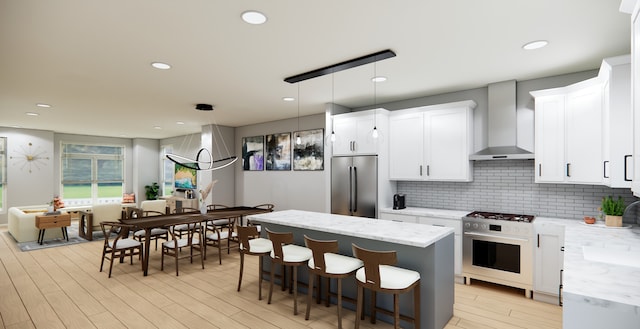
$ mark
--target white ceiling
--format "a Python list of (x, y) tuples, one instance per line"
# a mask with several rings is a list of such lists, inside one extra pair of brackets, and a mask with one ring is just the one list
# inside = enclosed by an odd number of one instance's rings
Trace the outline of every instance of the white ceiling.
[[(370, 78), (375, 74), (387, 76), (388, 81), (376, 85), (376, 104), (485, 86), (489, 83), (512, 79), (523, 80), (598, 68), (603, 58), (630, 53), (629, 16), (618, 11), (620, 0), (482, 0), (347, 0), (302, 1), (296, 0), (263, 1), (193, 0), (111, 0), (0, 0), (0, 125), (88, 135), (163, 138), (199, 132), (202, 124), (214, 123), (234, 127), (294, 117), (298, 114), (297, 102), (283, 102), (282, 97), (300, 95), (300, 116), (322, 113), (326, 103), (332, 102), (352, 108), (374, 105), (374, 88)], [(397, 57), (333, 74), (305, 81), (298, 85), (284, 82), (287, 77), (385, 49), (392, 49)], [(269, 21), (259, 26), (246, 24), (240, 18), (241, 12), (252, 9), (266, 13)], [(548, 40), (550, 45), (539, 50), (525, 51), (520, 46), (537, 38)], [(211, 103), (217, 109), (212, 112), (194, 111), (195, 103)], [(156, 70), (149, 65), (156, 60), (173, 65), (171, 70)], [(52, 104), (50, 109), (37, 108), (36, 103)], [(36, 117), (26, 116), (25, 112), (41, 113)]]

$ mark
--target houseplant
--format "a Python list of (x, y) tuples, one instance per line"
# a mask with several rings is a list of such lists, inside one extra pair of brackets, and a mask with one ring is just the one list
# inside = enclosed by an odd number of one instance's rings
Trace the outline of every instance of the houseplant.
[(608, 226), (618, 227), (622, 226), (622, 216), (625, 210), (625, 206), (623, 198), (620, 195), (617, 200), (614, 200), (612, 196), (608, 196), (602, 198), (602, 210), (605, 215), (605, 225)]
[(158, 196), (159, 191), (159, 187), (158, 183), (155, 182), (150, 185), (146, 185), (145, 188), (145, 192), (147, 200), (156, 200)]

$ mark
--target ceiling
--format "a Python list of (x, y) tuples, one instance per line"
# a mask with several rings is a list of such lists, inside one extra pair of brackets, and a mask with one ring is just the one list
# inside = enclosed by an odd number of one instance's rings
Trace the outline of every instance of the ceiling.
[[(168, 0), (105, 1), (101, 0), (0, 0), (0, 126), (50, 130), (63, 133), (134, 138), (163, 138), (199, 132), (202, 124), (217, 124), (234, 127), (295, 117), (302, 116), (325, 112), (325, 104), (332, 102), (353, 108), (485, 86), (489, 83), (513, 79), (524, 80), (598, 68), (603, 58), (630, 53), (630, 17), (618, 11), (620, 0), (535, 0), (407, 0), (403, 1), (373, 0), (278, 1)], [(284, 83), (283, 78), (386, 49), (396, 52), (396, 57), (295, 84)], [(240, 20), (241, 12), (258, 9), (269, 17), (264, 25), (251, 25)], [(548, 47), (527, 52), (521, 48), (527, 42), (540, 39), (549, 40)], [(212, 113), (194, 110), (196, 103), (210, 103), (216, 108)], [(170, 70), (153, 69), (150, 64), (157, 61), (173, 65)], [(370, 79), (375, 74), (389, 78), (375, 87)], [(284, 102), (282, 97), (298, 97), (298, 101)], [(51, 108), (38, 108), (37, 103), (51, 104)], [(25, 112), (35, 112), (40, 116), (26, 116)]]

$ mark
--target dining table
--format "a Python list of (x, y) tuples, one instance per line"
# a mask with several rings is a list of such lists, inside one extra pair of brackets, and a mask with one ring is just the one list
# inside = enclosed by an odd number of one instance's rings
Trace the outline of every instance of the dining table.
[(267, 209), (258, 207), (242, 206), (231, 207), (209, 210), (205, 213), (197, 212), (190, 212), (152, 216), (122, 219), (120, 221), (125, 224), (133, 225), (139, 229), (145, 229), (144, 252), (142, 261), (143, 275), (148, 276), (148, 263), (149, 259), (151, 230), (154, 228), (162, 228), (177, 224), (190, 224), (218, 220), (239, 218), (241, 225), (245, 216), (263, 213), (272, 212), (272, 209)]

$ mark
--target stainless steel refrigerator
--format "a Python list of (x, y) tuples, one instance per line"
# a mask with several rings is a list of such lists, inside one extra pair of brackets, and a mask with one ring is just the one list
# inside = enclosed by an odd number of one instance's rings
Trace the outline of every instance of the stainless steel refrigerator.
[(376, 218), (377, 202), (377, 156), (336, 156), (332, 158), (331, 166), (331, 213), (337, 214)]

